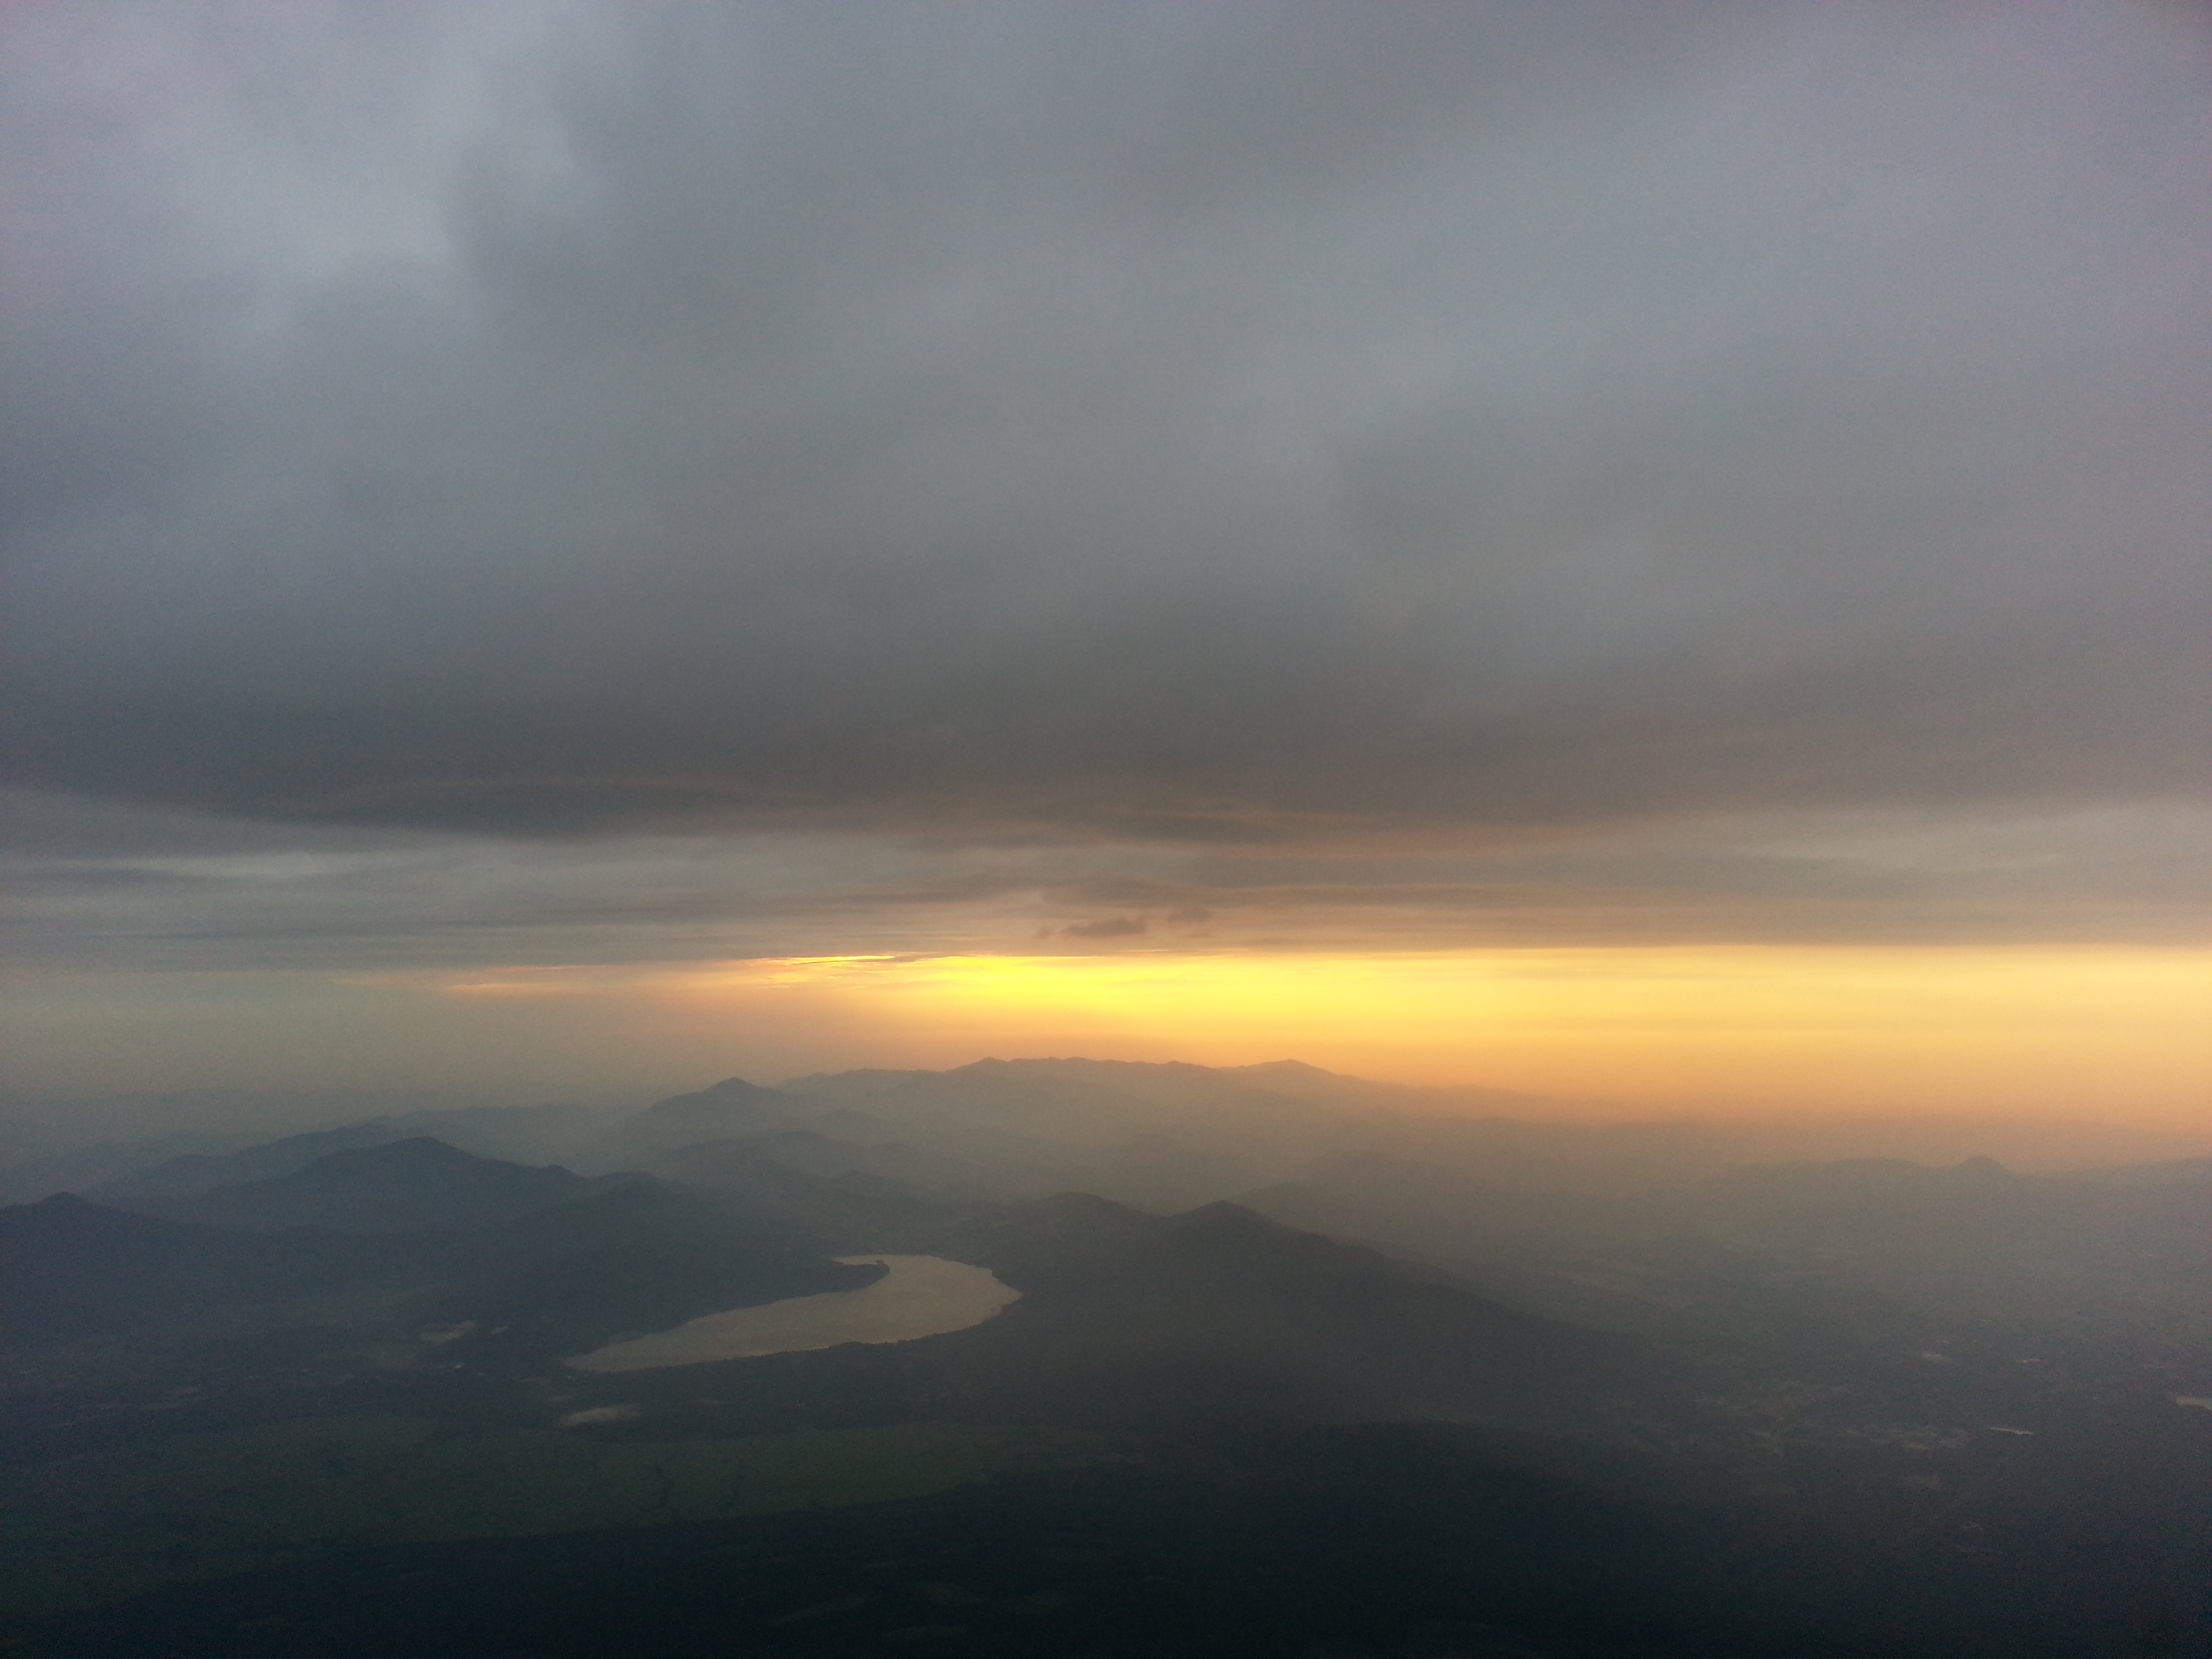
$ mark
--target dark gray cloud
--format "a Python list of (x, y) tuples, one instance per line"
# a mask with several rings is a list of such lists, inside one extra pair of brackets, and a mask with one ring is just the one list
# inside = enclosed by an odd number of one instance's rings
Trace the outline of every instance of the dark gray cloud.
[(1123, 916), (1106, 918), (1090, 922), (1070, 924), (1058, 930), (1058, 936), (1081, 940), (1106, 940), (1141, 937), (1150, 933), (1150, 924), (1145, 918)]
[[(2212, 76), (2200, 22), (2182, 7), (1680, 3), (922, 7), (179, 5), (45, 9), (14, 23), (5, 145), (17, 266), (4, 318), (14, 775), (43, 789), (288, 823), (462, 837), (406, 859), (536, 859), (494, 836), (884, 834), (985, 848), (1115, 842), (1257, 848), (1483, 825), (1575, 828), (1689, 814), (1960, 805), (2036, 811), (2199, 792), (2207, 779), (2212, 348)], [(692, 885), (599, 874), (626, 916), (709, 905)], [(1163, 907), (1237, 908), (1181, 878)], [(807, 892), (872, 889), (808, 872)]]
[(48, 985), (82, 972), (377, 971), (540, 963), (613, 964), (848, 954), (1345, 950), (1680, 943), (2194, 943), (2212, 922), (2212, 812), (2191, 808), (2094, 808), (2039, 815), (1927, 811), (1736, 815), (1493, 841), (1449, 831), (1432, 837), (1235, 844), (1106, 843), (1079, 836), (1018, 846), (815, 831), (523, 839), (400, 829), (262, 823), (19, 794), (4, 799), (18, 825), (16, 850), (0, 855), (0, 880), (11, 890), (10, 953)]

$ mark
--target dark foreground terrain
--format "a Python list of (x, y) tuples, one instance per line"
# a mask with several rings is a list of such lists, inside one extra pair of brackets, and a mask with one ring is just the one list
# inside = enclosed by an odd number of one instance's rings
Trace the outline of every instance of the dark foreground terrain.
[(54, 1655), (766, 1655), (949, 1654), (1537, 1656), (2175, 1655), (2202, 1650), (2182, 1561), (2141, 1534), (2106, 1534), (2088, 1522), (1924, 1534), (1915, 1547), (1877, 1530), (1626, 1496), (1599, 1483), (1532, 1473), (1510, 1449), (1441, 1428), (1369, 1425), (1161, 1442), (1103, 1468), (1002, 1478), (938, 1495), (757, 1518), (467, 1542), (360, 1547), (291, 1567), (246, 1573), (19, 1625), (19, 1650)]
[(151, 1595), (122, 1606), (41, 1622), (36, 1646), (49, 1652), (258, 1655), (874, 1653), (1629, 1655), (1810, 1653), (2061, 1651), (2037, 1641), (2036, 1613), (2022, 1607), (1981, 1630), (1948, 1624), (1906, 1563), (1885, 1563), (1861, 1586), (1889, 1600), (1882, 1614), (1822, 1606), (1793, 1579), (1790, 1549), (1762, 1550), (1717, 1516), (1612, 1498), (1581, 1483), (1532, 1474), (1448, 1431), (1367, 1427), (1233, 1437), (1166, 1449), (1106, 1470), (1011, 1480), (932, 1498), (774, 1519), (472, 1544), (387, 1547)]

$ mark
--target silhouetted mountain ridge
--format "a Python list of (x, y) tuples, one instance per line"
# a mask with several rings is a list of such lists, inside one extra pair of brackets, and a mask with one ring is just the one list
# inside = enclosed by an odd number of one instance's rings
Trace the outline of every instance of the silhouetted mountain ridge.
[(128, 1207), (194, 1195), (220, 1187), (232, 1187), (289, 1176), (331, 1152), (386, 1144), (404, 1135), (386, 1121), (378, 1120), (289, 1136), (223, 1154), (188, 1153), (91, 1189), (90, 1197)]
[(448, 1237), (376, 1237), (310, 1228), (261, 1234), (138, 1214), (94, 1204), (72, 1194), (58, 1194), (33, 1205), (0, 1208), (0, 1330), (9, 1346), (185, 1321), (215, 1310), (353, 1293), (418, 1283), (458, 1269), (460, 1259)]
[(1273, 1222), (1243, 1206), (1219, 1202), (1164, 1218), (1082, 1194), (1066, 1194), (959, 1229), (947, 1248), (988, 1267), (1026, 1298), (975, 1334), (977, 1346), (1008, 1352), (1004, 1388), (1056, 1419), (1132, 1422), (1246, 1416), (1279, 1421), (1479, 1420), (1599, 1432), (1621, 1414), (1672, 1410), (1683, 1381), (1676, 1365), (1635, 1341), (1595, 1335), (1504, 1307), (1440, 1274)]
[(568, 1203), (612, 1186), (644, 1178), (632, 1174), (584, 1178), (558, 1166), (532, 1168), (465, 1152), (432, 1137), (414, 1137), (326, 1153), (287, 1176), (222, 1187), (181, 1198), (121, 1196), (111, 1200), (152, 1214), (253, 1230), (313, 1226), (353, 1231), (385, 1232), (483, 1229), (538, 1209)]

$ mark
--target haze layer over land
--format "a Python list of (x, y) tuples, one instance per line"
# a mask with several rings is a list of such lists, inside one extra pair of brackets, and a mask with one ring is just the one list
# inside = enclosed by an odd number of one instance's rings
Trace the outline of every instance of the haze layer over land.
[(1427, 1092), (1284, 1062), (1233, 1069), (1060, 1059), (720, 1083), (640, 1108), (422, 1111), (182, 1157), (141, 1142), (122, 1169), (12, 1172), (0, 1220), (0, 1462), (9, 1477), (0, 1637), (30, 1657), (289, 1650), (305, 1629), (336, 1659), (461, 1651), (502, 1659), (770, 1651), (859, 1659), (925, 1640), (985, 1655), (1250, 1659), (1323, 1651), (1668, 1659), (2101, 1659), (2208, 1651), (2205, 1545), (2212, 1540), (2212, 1139), (2107, 1136), (2099, 1167), (2040, 1172), (1960, 1152), (1974, 1126), (1922, 1117), (1911, 1161), (1863, 1156), (1863, 1125), (1529, 1122), (1514, 1097), (1462, 1091), (1446, 1115)]
[(10, 572), (9, 1084), (48, 1099), (145, 1091), (348, 1089), (635, 1102), (702, 1080), (1045, 1053), (1249, 1065), (1290, 1053), (1364, 1074), (1680, 1111), (2016, 1112), (2172, 1128), (2203, 1115), (2212, 997), (2212, 604), (2201, 434), (2212, 425), (2212, 43), (2201, 8), (2131, 3), (1918, 9), (1830, 0), (1310, 7), (222, 3), (17, 8), (0, 84), (12, 275), (0, 300), (0, 553)]

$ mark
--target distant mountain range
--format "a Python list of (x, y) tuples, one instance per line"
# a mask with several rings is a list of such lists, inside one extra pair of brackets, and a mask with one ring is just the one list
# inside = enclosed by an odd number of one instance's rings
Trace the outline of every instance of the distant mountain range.
[[(103, 1103), (41, 1103), (0, 1114), (0, 1139), (13, 1153), (0, 1170), (0, 1200), (25, 1202), (60, 1190), (179, 1194), (289, 1174), (326, 1151), (425, 1135), (474, 1153), (599, 1174), (636, 1167), (689, 1144), (803, 1127), (869, 1150), (877, 1159), (912, 1159), (919, 1178), (945, 1182), (987, 1169), (1000, 1189), (1034, 1196), (1085, 1185), (1140, 1204), (1176, 1208), (1295, 1176), (1321, 1155), (1363, 1153), (1479, 1164), (1490, 1184), (1535, 1191), (1626, 1190), (1710, 1175), (1737, 1164), (1885, 1156), (1938, 1164), (1990, 1155), (2021, 1168), (2154, 1167), (2212, 1154), (2212, 1132), (2191, 1137), (2085, 1123), (1940, 1118), (1633, 1121), (1620, 1109), (1471, 1088), (1420, 1088), (1345, 1077), (1291, 1060), (1237, 1067), (1068, 1060), (988, 1060), (943, 1072), (866, 1070), (795, 1079), (774, 1090), (736, 1079), (639, 1110), (562, 1104), (342, 1114), (352, 1097), (147, 1096)], [(290, 1117), (295, 1132), (255, 1131)]]
[[(216, 1154), (179, 1156), (90, 1188), (97, 1200), (146, 1213), (240, 1225), (410, 1230), (485, 1226), (643, 1173), (737, 1196), (764, 1215), (843, 1206), (839, 1237), (875, 1238), (895, 1210), (910, 1231), (942, 1206), (1018, 1205), (1073, 1190), (1164, 1213), (1231, 1199), (1268, 1216), (1462, 1275), (1529, 1311), (1620, 1330), (1831, 1343), (1843, 1334), (1888, 1346), (1938, 1341), (1960, 1320), (2031, 1342), (2044, 1324), (2130, 1341), (2150, 1332), (2212, 1334), (2196, 1284), (2212, 1267), (2212, 1188), (2201, 1158), (2052, 1177), (2018, 1177), (1986, 1158), (1939, 1170), (1896, 1160), (1746, 1164), (1745, 1142), (1709, 1125), (1550, 1123), (1413, 1113), (1436, 1093), (1364, 1083), (1290, 1062), (1235, 1068), (1059, 1060), (981, 1062), (945, 1073), (868, 1071), (798, 1079), (779, 1089), (734, 1079), (627, 1114), (556, 1108), (380, 1119)], [(449, 1130), (477, 1152), (538, 1164), (556, 1146), (568, 1168), (499, 1169), (406, 1130)], [(420, 1168), (367, 1152), (410, 1144)]]
[(978, 1340), (1003, 1352), (915, 1388), (1010, 1399), (1063, 1389), (1048, 1413), (1054, 1420), (1264, 1411), (1297, 1419), (1547, 1420), (1569, 1406), (1585, 1413), (1601, 1393), (1648, 1394), (1650, 1359), (1632, 1346), (1502, 1308), (1451, 1282), (1221, 1202), (1168, 1218), (1079, 1193), (1024, 1205), (952, 1205), (894, 1188), (822, 1180), (770, 1161), (740, 1163), (730, 1188), (699, 1192), (643, 1176), (589, 1178), (477, 1158), (430, 1139), (331, 1152), (291, 1176), (219, 1189), (178, 1203), (191, 1218), (127, 1213), (64, 1195), (0, 1212), (0, 1240), (15, 1267), (0, 1303), (11, 1338), (173, 1327), (181, 1320), (413, 1286), (410, 1317), (468, 1330), (443, 1352), (480, 1366), (519, 1355), (528, 1364), (603, 1342), (616, 1329), (655, 1330), (715, 1310), (866, 1282), (872, 1273), (824, 1260), (832, 1250), (925, 1246), (990, 1267), (1029, 1298)]

